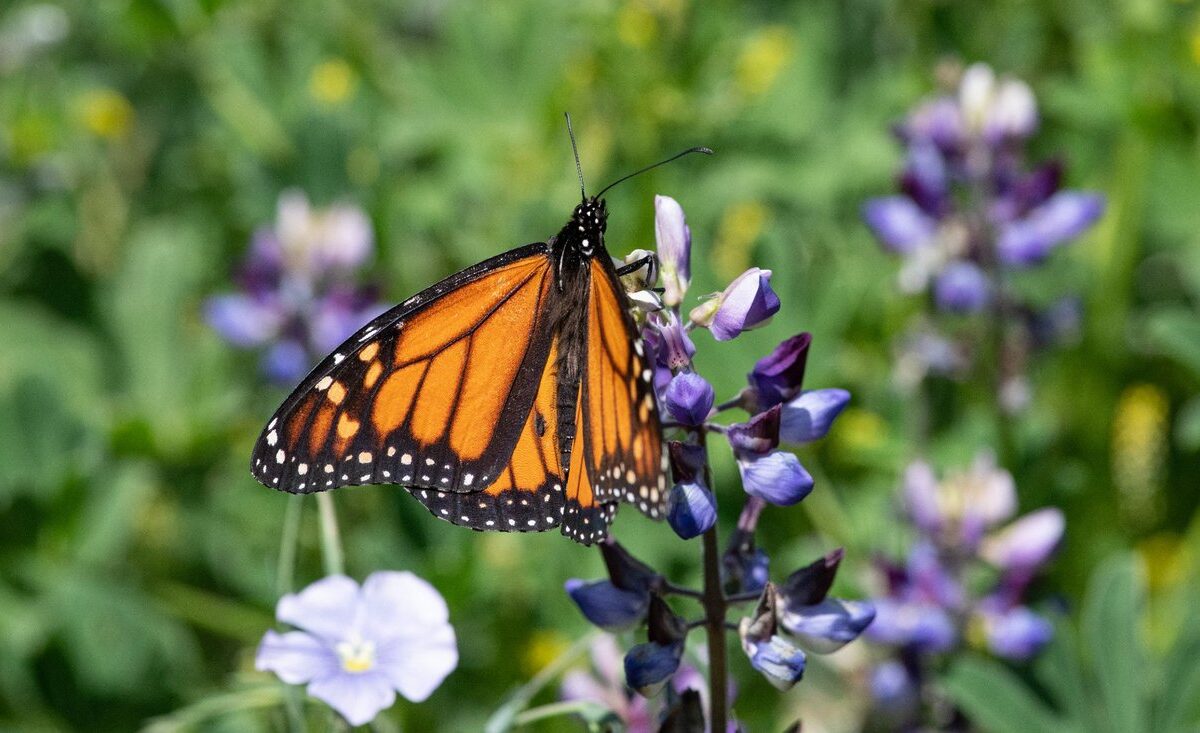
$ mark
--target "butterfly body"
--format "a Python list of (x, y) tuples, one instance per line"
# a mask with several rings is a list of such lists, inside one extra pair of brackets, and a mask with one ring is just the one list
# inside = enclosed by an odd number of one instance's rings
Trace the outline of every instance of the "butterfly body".
[(665, 514), (666, 488), (659, 420), (646, 360), (624, 293), (604, 243), (607, 213), (604, 201), (595, 197), (581, 201), (564, 227), (552, 238), (504, 253), (447, 278), (377, 318), (347, 340), (306, 377), (269, 422), (254, 449), (251, 471), (264, 485), (298, 494), (357, 484), (400, 484), (439, 518), (479, 530), (542, 531), (559, 525), (567, 536), (587, 544), (604, 537), (619, 500), (631, 501), (652, 518)]

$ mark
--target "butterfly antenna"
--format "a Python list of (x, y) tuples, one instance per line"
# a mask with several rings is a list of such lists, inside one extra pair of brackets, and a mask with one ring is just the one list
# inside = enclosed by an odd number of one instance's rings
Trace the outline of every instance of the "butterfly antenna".
[(702, 153), (706, 155), (714, 155), (713, 151), (706, 147), (699, 146), (693, 147), (678, 153), (666, 159), (645, 167), (618, 179), (603, 188), (596, 196), (598, 198), (611, 188), (622, 182), (660, 166), (664, 165), (686, 155), (694, 153)]
[(581, 200), (586, 200), (586, 196), (583, 175), (575, 138), (572, 127), (570, 116), (568, 112), (564, 112), (564, 114), (572, 148), (581, 190)]

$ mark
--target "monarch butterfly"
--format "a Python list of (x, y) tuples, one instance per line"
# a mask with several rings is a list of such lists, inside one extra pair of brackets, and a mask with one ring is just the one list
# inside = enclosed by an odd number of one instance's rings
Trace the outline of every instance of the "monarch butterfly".
[[(652, 383), (652, 370), (629, 310), (628, 301), (604, 242), (608, 209), (602, 195), (613, 185), (656, 166), (623, 177), (589, 199), (575, 152), (582, 197), (565, 226), (550, 239), (511, 250), (454, 274), (372, 320), (314, 368), (270, 419), (254, 447), (251, 471), (263, 485), (292, 493), (307, 493), (360, 484), (400, 484), (439, 518), (478, 530), (543, 531), (560, 525), (563, 534), (586, 545), (604, 538), (620, 499), (632, 503), (653, 519), (665, 515), (667, 489), (660, 423)], [(656, 165), (692, 152), (712, 152), (694, 147)]]

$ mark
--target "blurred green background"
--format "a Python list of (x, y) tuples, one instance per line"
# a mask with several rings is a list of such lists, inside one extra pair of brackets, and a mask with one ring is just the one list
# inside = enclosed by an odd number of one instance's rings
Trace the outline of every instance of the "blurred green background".
[[(840, 544), (849, 552), (839, 591), (860, 596), (871, 552), (896, 549), (893, 491), (915, 448), (907, 398), (893, 386), (894, 340), (920, 306), (894, 289), (895, 261), (881, 251), (857, 217), (863, 199), (891, 191), (901, 153), (888, 128), (933, 87), (938, 63), (984, 61), (1030, 82), (1043, 114), (1034, 154), (1065, 158), (1068, 185), (1105, 191), (1110, 206), (1100, 225), (1029, 278), (1028, 288), (1078, 292), (1085, 305), (1082, 339), (1037, 359), (1032, 407), (1016, 422), (1015, 474), (1023, 510), (1053, 503), (1067, 511), (1067, 544), (1037, 592), (1075, 613), (1092, 568), (1115, 551), (1134, 550), (1149, 591), (1140, 629), (1149, 655), (1171, 646), (1183, 610), (1195, 602), (1200, 533), (1192, 529), (1200, 492), (1200, 10), (1194, 2), (1077, 0), (1067, 3), (825, 0), (797, 3), (666, 0), (476, 3), (141, 1), (8, 2), (0, 6), (0, 728), (129, 730), (200, 701), (203, 730), (277, 729), (283, 717), (246, 709), (274, 679), (253, 671), (253, 646), (272, 622), (284, 497), (255, 484), (246, 470), (253, 439), (284, 393), (263, 384), (254, 355), (229, 348), (200, 318), (204, 297), (228, 289), (253, 229), (272, 220), (279, 191), (300, 187), (318, 204), (353, 201), (370, 213), (379, 247), (370, 273), (391, 303), (483, 257), (557, 232), (576, 200), (576, 179), (561, 113), (571, 111), (590, 188), (688, 145), (711, 145), (718, 156), (675, 163), (610, 192), (609, 248), (616, 253), (653, 245), (653, 193), (674, 196), (687, 212), (695, 241), (696, 294), (717, 290), (750, 263), (771, 269), (784, 308), (770, 326), (717, 348), (701, 333), (699, 365), (724, 396), (735, 393), (754, 359), (800, 329), (816, 335), (806, 385), (850, 388), (855, 398), (829, 438), (801, 455), (819, 482), (803, 509), (767, 513), (762, 538), (780, 572)], [(476, 730), (509, 692), (588, 628), (561, 588), (565, 578), (601, 575), (599, 555), (557, 536), (480, 535), (439, 523), (400, 490), (376, 487), (337, 492), (350, 574), (409, 568), (444, 592), (461, 642), (461, 666), (426, 704), (399, 703), (385, 717), (408, 730)], [(854, 730), (863, 699), (859, 674), (870, 650), (849, 648), (780, 696), (735, 656), (739, 715), (754, 730), (776, 730), (802, 714), (808, 730)], [(989, 397), (976, 384), (940, 383), (934, 459), (951, 468), (996, 441)], [(614, 534), (679, 579), (697, 579), (697, 547), (625, 511)], [(298, 585), (321, 576), (315, 505), (305, 506)], [(739, 510), (732, 457), (714, 449), (726, 527)], [(560, 718), (538, 730), (577, 729)]]

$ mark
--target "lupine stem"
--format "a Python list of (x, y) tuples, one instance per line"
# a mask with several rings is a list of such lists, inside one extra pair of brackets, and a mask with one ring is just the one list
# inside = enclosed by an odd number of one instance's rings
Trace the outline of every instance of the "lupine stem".
[(327, 492), (321, 492), (316, 495), (320, 518), (322, 551), (326, 575), (341, 575), (345, 574), (343, 554), (335, 509), (331, 495)]
[(703, 602), (705, 610), (709, 665), (710, 732), (722, 731), (726, 729), (727, 713), (727, 699), (726, 626), (725, 622), (727, 603), (721, 587), (720, 570), (720, 555), (716, 525), (703, 534), (704, 580), (704, 595)]
[(283, 523), (279, 555), (277, 567), (276, 590), (279, 597), (293, 589), (294, 575), (303, 505), (304, 495), (296, 494), (288, 497)]

